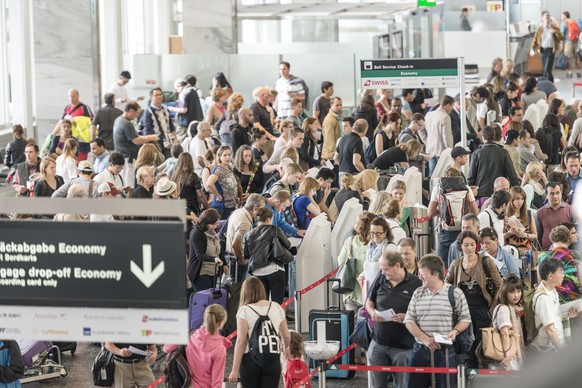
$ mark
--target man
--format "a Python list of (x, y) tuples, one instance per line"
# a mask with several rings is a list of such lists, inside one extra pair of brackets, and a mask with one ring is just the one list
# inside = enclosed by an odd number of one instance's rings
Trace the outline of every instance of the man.
[[(252, 146), (252, 131), (253, 115), (252, 111), (248, 108), (241, 108), (238, 112), (238, 122), (233, 128), (231, 134), (231, 142), (232, 154), (236, 156), (236, 151), (243, 145)], [(261, 162), (259, 159), (257, 162)]]
[(489, 96), (488, 88), (482, 87), (477, 87), (468, 95), (467, 102), (468, 100), (467, 108), (466, 117), (474, 131), (478, 132), (482, 129), (479, 124), (479, 120), (477, 116), (477, 105), (485, 102)]
[[(70, 104), (65, 107), (61, 120), (66, 118), (66, 116), (71, 116), (75, 124), (73, 127), (73, 135), (78, 141), (78, 161), (85, 160), (90, 150), (89, 144), (91, 140), (91, 124), (93, 117), (93, 113), (90, 107), (80, 101), (77, 89), (69, 89), (68, 96)], [(52, 132), (55, 136), (60, 129), (60, 121)]]
[(572, 123), (576, 121), (579, 117), (580, 108), (580, 104), (581, 102), (579, 98), (573, 97), (575, 98), (572, 98), (567, 106), (564, 114)]
[[(155, 344), (125, 344), (109, 342), (105, 342), (105, 348), (112, 353), (115, 366), (114, 380), (116, 388), (134, 387), (135, 386), (144, 387), (153, 383), (155, 378), (150, 367), (155, 361), (157, 356), (157, 349)], [(135, 348), (147, 353), (149, 355), (145, 356), (130, 352), (130, 347)]]
[(273, 184), (269, 190), (269, 195), (274, 196), (278, 191), (283, 190), (287, 191), (291, 197), (293, 194), (295, 189), (295, 185), (301, 180), (303, 176), (303, 172), (299, 164), (295, 163), (291, 163), (286, 165), (282, 171), (282, 175), (281, 179), (277, 181)]
[(266, 202), (265, 207), (273, 211), (274, 216), (273, 219), (272, 224), (277, 226), (288, 236), (297, 236), (304, 237), (306, 230), (299, 230), (291, 224), (287, 223), (282, 214), (285, 210), (291, 206), (291, 196), (287, 190), (278, 190), (274, 195), (265, 199)]
[(208, 139), (211, 137), (212, 129), (208, 122), (202, 121), (197, 125), (197, 134), (190, 143), (188, 151), (191, 155), (194, 163), (194, 172), (200, 177), (204, 168), (210, 164), (206, 156), (211, 148)]
[[(460, 118), (461, 102), (461, 97), (459, 93), (455, 97), (455, 104), (449, 115), (451, 119), (451, 129), (453, 136), (453, 144), (457, 144), (461, 142), (461, 122)], [(474, 141), (478, 138), (477, 134), (471, 124), (467, 116), (466, 120), (467, 128), (467, 142)]]
[[(434, 355), (434, 367), (443, 367), (456, 368), (455, 351), (453, 346), (448, 346), (448, 366), (446, 360), (445, 345), (437, 342), (434, 337), (434, 333), (447, 337), (454, 342), (460, 332), (466, 330), (471, 323), (471, 319), (467, 301), (462, 290), (456, 287), (453, 292), (454, 310), (449, 299), (449, 290), (452, 286), (444, 282), (444, 263), (438, 256), (426, 255), (419, 261), (419, 277), (423, 285), (417, 289), (413, 295), (403, 322), (410, 333), (414, 336), (416, 340), (410, 358), (410, 366), (425, 367), (430, 366), (431, 351)], [(431, 374), (417, 373), (412, 373), (409, 379), (409, 387), (422, 388), (431, 386)], [(447, 379), (444, 374), (436, 374), (437, 387), (444, 387)], [(451, 375), (451, 387), (456, 385), (456, 376)], [(456, 315), (457, 321), (452, 320)]]
[[(414, 89), (403, 89), (402, 94), (402, 111), (405, 116), (408, 120), (411, 120), (413, 115), (412, 110), (410, 103), (414, 101)], [(419, 113), (421, 112), (416, 112)]]
[(513, 166), (519, 179), (521, 179), (524, 173), (521, 168), (521, 157), (519, 152), (518, 147), (520, 143), (520, 139), (519, 132), (514, 129), (509, 129), (506, 134), (505, 147), (509, 154), (513, 164)]
[(278, 165), (281, 160), (281, 155), (285, 149), (291, 147), (296, 149), (298, 153), (300, 148), (304, 141), (305, 136), (306, 136), (302, 129), (298, 128), (293, 128), (290, 133), (288, 142), (285, 146), (277, 149), (263, 166), (263, 172), (266, 174), (270, 174), (277, 169)]
[(290, 74), (290, 64), (287, 62), (281, 62), (279, 65), (280, 78), (276, 81), (275, 88), (277, 92), (277, 118), (284, 119), (290, 115), (290, 104), (292, 98), (297, 98), (302, 100), (306, 100), (306, 95), (305, 82), (300, 78)]
[(500, 190), (493, 194), (490, 205), (482, 210), (478, 215), (481, 230), (487, 227), (493, 228), (499, 237), (499, 244), (503, 247), (505, 244), (505, 238), (509, 233), (504, 233), (505, 225), (505, 212), (509, 203), (511, 200), (511, 196), (508, 191)]
[[(400, 254), (386, 249), (380, 257), (378, 263), (381, 271), (373, 282), (366, 305), (366, 309), (374, 321), (374, 328), (372, 340), (369, 347), (367, 356), (369, 365), (378, 366), (390, 365), (400, 367), (405, 367), (409, 365), (408, 360), (409, 354), (414, 344), (414, 339), (403, 323), (410, 302), (415, 290), (421, 286), (422, 282), (414, 275), (405, 268), (405, 263)], [(384, 372), (369, 372), (369, 381), (372, 387), (388, 387), (388, 374)], [(407, 387), (409, 373), (394, 373), (394, 387)], [(388, 321), (378, 313), (384, 312), (391, 309), (395, 312)]]
[(580, 154), (575, 151), (571, 151), (566, 153), (565, 157), (567, 174), (568, 181), (569, 181), (573, 197), (578, 183), (582, 179), (581, 172)]
[(99, 138), (95, 138), (91, 143), (91, 154), (93, 157), (93, 173), (98, 174), (105, 170), (109, 164), (109, 160), (110, 154), (106, 147), (103, 139)]
[(129, 187), (128, 187), (126, 182), (122, 178), (121, 174), (124, 169), (125, 161), (124, 157), (119, 153), (115, 152), (110, 155), (110, 161), (109, 165), (106, 170), (99, 174), (92, 179), (98, 184), (105, 182), (109, 182), (113, 184), (119, 192), (128, 191)]
[[(461, 226), (461, 231), (470, 231), (479, 236), (480, 225), (479, 218), (475, 215), (470, 213), (463, 216)], [(447, 268), (449, 268), (454, 260), (463, 256), (462, 251), (458, 248), (457, 244), (453, 243), (449, 249), (447, 264)], [(481, 245), (478, 241), (476, 250), (477, 252), (481, 250)]]
[(333, 198), (333, 196), (330, 196), (332, 192), (332, 185), (336, 178), (334, 171), (325, 167), (320, 168), (315, 177), (320, 187), (317, 191), (314, 198), (315, 201), (323, 212), (328, 213), (328, 206)]
[(425, 116), (421, 113), (416, 113), (411, 116), (411, 120), (408, 126), (402, 130), (398, 138), (399, 144), (404, 144), (412, 139), (417, 140), (423, 144), (421, 139), (418, 133), (425, 128)]
[(154, 134), (150, 135), (140, 136), (131, 122), (137, 118), (140, 107), (137, 102), (131, 101), (126, 104), (124, 109), (124, 113), (115, 120), (113, 130), (113, 134), (115, 151), (119, 153), (125, 158), (124, 171), (122, 172), (123, 180), (128, 187), (135, 188), (135, 170), (133, 167), (133, 162), (137, 157), (140, 145), (158, 140), (158, 135)]
[(259, 194), (253, 193), (249, 195), (244, 207), (236, 210), (229, 216), (226, 239), (226, 255), (229, 260), (230, 272), (234, 277), (236, 268), (235, 259), (238, 264), (238, 276), (235, 281), (241, 283), (245, 279), (248, 269), (248, 261), (244, 259), (243, 252), (243, 236), (252, 229), (255, 216), (258, 209), (265, 206), (265, 199)]
[[(410, 122), (410, 118), (407, 118), (405, 114), (403, 112), (403, 103), (401, 98), (400, 97), (396, 97), (392, 100), (391, 105), (390, 113), (391, 112), (397, 113), (400, 117), (401, 121), (401, 126), (400, 128), (406, 127), (408, 126)], [(372, 131), (369, 135), (373, 138), (373, 128)]]
[(468, 8), (464, 7), (462, 10), (460, 20), (460, 29), (463, 31), (470, 31), (473, 29), (472, 28), (468, 19), (468, 16), (469, 12)]
[(485, 143), (482, 148), (473, 153), (471, 161), (468, 182), (470, 186), (478, 186), (477, 198), (486, 197), (490, 197), (493, 192), (493, 186), (494, 180), (498, 177), (506, 177), (512, 186), (519, 186), (521, 182), (518, 178), (509, 155), (502, 146), (498, 145), (495, 141), (495, 128), (486, 125), (482, 132)]
[(517, 148), (520, 155), (520, 166), (522, 171), (526, 171), (527, 165), (532, 162), (539, 162), (533, 151), (535, 149), (532, 145), (531, 138), (531, 134), (526, 130), (522, 129), (519, 133), (520, 139), (520, 143)]
[[(497, 178), (493, 184), (493, 193), (497, 192), (497, 191), (501, 190), (509, 192), (510, 186), (509, 181), (505, 178), (501, 176)], [(487, 198), (481, 205), (481, 209), (485, 209), (488, 208), (491, 203), (491, 198)], [(485, 199), (485, 197), (484, 197), (480, 199)]]
[(271, 96), (270, 88), (265, 87), (259, 87), (253, 93), (255, 100), (250, 106), (253, 116), (253, 126), (266, 134), (267, 139), (273, 142), (277, 139), (274, 135), (274, 131), (271, 119), (271, 116), (268, 109)]
[(97, 136), (105, 142), (105, 148), (108, 150), (114, 150), (113, 133), (113, 127), (115, 120), (124, 112), (113, 105), (114, 101), (115, 95), (111, 93), (106, 93), (104, 97), (105, 106), (98, 111), (91, 124), (91, 139), (93, 140), (97, 138)]
[(507, 131), (511, 129), (515, 123), (519, 123), (521, 125), (523, 118), (524, 113), (521, 106), (514, 106), (508, 109), (509, 118), (502, 126), (502, 138), (505, 139), (506, 137)]
[(574, 78), (571, 69), (576, 68), (577, 72), (577, 78), (581, 78), (582, 76), (580, 68), (580, 62), (578, 59), (578, 48), (580, 33), (580, 28), (577, 20), (570, 19), (570, 14), (568, 11), (564, 11), (561, 16), (562, 22), (560, 26), (560, 31), (563, 35), (564, 39), (563, 48), (563, 53), (568, 59), (567, 78)]
[[(98, 198), (105, 199), (111, 199), (116, 198), (122, 193), (110, 182), (104, 182), (98, 185), (97, 191), (98, 193)], [(92, 213), (89, 218), (90, 222), (110, 222), (115, 221), (114, 215), (108, 214), (98, 214)]]
[(63, 198), (67, 197), (69, 190), (71, 186), (76, 185), (80, 186), (85, 192), (87, 198), (97, 198), (98, 194), (97, 187), (98, 189), (98, 184), (92, 180), (93, 170), (90, 161), (80, 161), (77, 167), (79, 172), (79, 176), (71, 180), (60, 187), (52, 194), (51, 198)]
[(364, 151), (362, 139), (366, 134), (369, 125), (365, 119), (359, 119), (355, 121), (353, 131), (340, 139), (338, 146), (333, 159), (336, 164), (339, 165), (339, 172), (340, 176), (345, 173), (356, 174), (365, 170), (364, 159)]
[(435, 168), (442, 152), (447, 148), (453, 147), (453, 138), (451, 126), (451, 119), (449, 115), (453, 108), (454, 104), (454, 100), (451, 96), (445, 95), (441, 100), (440, 107), (426, 114), (425, 129), (420, 133), (426, 146), (426, 151), (431, 158), (429, 161), (429, 171), (431, 175)]
[[(348, 134), (349, 133), (353, 130), (353, 126), (355, 122), (356, 118), (349, 116), (345, 117), (342, 117), (342, 122), (341, 131), (342, 129), (344, 135)], [(337, 143), (336, 141), (336, 145), (337, 147)], [(338, 140), (339, 142), (339, 137)]]
[(333, 160), (333, 156), (335, 153), (335, 147), (338, 140), (342, 134), (342, 129), (340, 125), (340, 116), (342, 112), (342, 99), (335, 96), (331, 102), (331, 106), (327, 115), (323, 121), (322, 126), (323, 144), (321, 150), (321, 157), (326, 160)]
[(16, 196), (30, 196), (31, 192), (30, 190), (33, 186), (29, 178), (34, 174), (40, 172), (40, 160), (38, 156), (39, 152), (38, 146), (34, 143), (27, 143), (24, 150), (25, 161), (17, 164), (13, 166), (9, 175), (9, 180), (12, 180), (12, 187), (16, 193)]
[(456, 146), (451, 150), (451, 154), (452, 162), (450, 166), (461, 172), (466, 181), (466, 178), (463, 173), (463, 167), (468, 163), (469, 159), (468, 155), (472, 153), (465, 148), (461, 146)]
[(548, 11), (544, 11), (542, 14), (542, 24), (537, 28), (531, 45), (530, 56), (534, 55), (536, 51), (540, 52), (541, 54), (543, 65), (543, 76), (553, 83), (554, 79), (552, 72), (554, 62), (555, 54), (560, 50), (560, 46), (563, 36), (558, 25), (552, 19)]
[[(535, 292), (532, 298), (532, 303), (535, 316), (535, 326), (540, 328), (537, 335), (532, 342), (532, 346), (540, 350), (547, 350), (548, 348), (556, 350), (562, 349), (565, 345), (565, 339), (564, 330), (562, 322), (563, 317), (560, 311), (559, 296), (556, 287), (561, 286), (564, 279), (564, 263), (558, 259), (552, 257), (545, 260), (539, 265), (539, 275), (542, 280)], [(579, 311), (572, 307), (567, 314), (569, 318), (574, 318)]]
[(334, 90), (333, 83), (328, 81), (324, 81), (321, 85), (322, 94), (317, 97), (314, 101), (312, 111), (312, 117), (316, 118), (317, 122), (316, 123), (318, 128), (322, 128), (322, 124), (330, 109), (331, 103), (331, 97), (333, 96)]
[(403, 260), (404, 264), (404, 268), (409, 274), (418, 275), (418, 263), (416, 245), (414, 239), (407, 237), (400, 240), (397, 246), (397, 251), (401, 256)]
[(562, 186), (557, 182), (551, 181), (546, 184), (546, 194), (547, 204), (538, 210), (537, 214), (538, 218), (538, 237), (540, 238), (543, 251), (544, 250), (548, 250), (552, 244), (549, 238), (549, 234), (554, 227), (566, 223), (575, 223), (575, 219), (572, 207), (568, 204), (564, 203), (562, 199)]
[(185, 79), (177, 79), (174, 83), (174, 85), (179, 94), (177, 106), (167, 108), (171, 112), (177, 113), (176, 120), (176, 133), (179, 141), (182, 142), (187, 135), (187, 129), (192, 121), (203, 121), (204, 117), (197, 91), (195, 87), (197, 81), (195, 77), (190, 75)]
[(147, 135), (156, 134), (159, 147), (165, 157), (167, 158), (171, 157), (170, 150), (171, 150), (171, 146), (177, 142), (176, 131), (173, 122), (170, 118), (170, 114), (167, 107), (162, 104), (163, 100), (163, 94), (161, 88), (155, 88), (150, 91), (150, 105), (144, 112), (141, 118), (140, 123), (142, 135)]
[(514, 107), (520, 106), (523, 110), (523, 104), (519, 97), (519, 88), (514, 82), (510, 82), (506, 89), (506, 94), (500, 98), (498, 102), (501, 108), (501, 114), (503, 118), (509, 116), (509, 108)]
[(303, 106), (303, 100), (296, 98), (292, 98), (291, 103), (290, 113), (286, 120), (290, 120), (293, 124), (294, 127), (298, 128), (302, 128), (302, 122)]
[[(116, 82), (110, 86), (108, 92), (115, 95), (115, 107), (123, 112), (125, 105), (129, 100), (127, 91), (125, 86), (129, 81), (132, 77), (129, 71), (124, 70), (120, 74)], [(136, 98), (139, 102), (144, 99), (143, 95)]]

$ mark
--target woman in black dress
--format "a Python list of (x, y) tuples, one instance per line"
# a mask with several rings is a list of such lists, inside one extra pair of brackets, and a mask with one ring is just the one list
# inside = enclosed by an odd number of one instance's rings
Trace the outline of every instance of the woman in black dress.
[(261, 170), (259, 169), (252, 150), (248, 145), (241, 145), (236, 153), (234, 161), (234, 172), (240, 183), (242, 192), (241, 199), (241, 205), (245, 203), (248, 196), (252, 193), (256, 193), (261, 194), (264, 183), (264, 176)]
[(51, 157), (46, 157), (41, 161), (40, 168), (40, 179), (36, 183), (34, 190), (34, 197), (51, 197), (54, 192), (65, 183), (61, 176), (56, 175), (56, 161)]
[(388, 149), (382, 152), (372, 163), (374, 167), (380, 170), (387, 170), (391, 167), (397, 164), (404, 168), (409, 168), (409, 160), (419, 155), (422, 149), (422, 146), (418, 140), (412, 139), (407, 142)]

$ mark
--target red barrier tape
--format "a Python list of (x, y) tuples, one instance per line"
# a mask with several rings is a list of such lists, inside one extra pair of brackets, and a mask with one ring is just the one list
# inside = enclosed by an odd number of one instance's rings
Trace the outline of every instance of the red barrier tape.
[(301, 295), (302, 295), (310, 291), (324, 282), (328, 279), (332, 277), (338, 272), (338, 268), (336, 268), (328, 274), (321, 279), (301, 290)]
[(417, 219), (417, 223), (421, 223), (429, 221), (432, 218), (430, 217), (425, 217)]
[(352, 365), (350, 364), (343, 364), (341, 365), (337, 365), (338, 369), (345, 370), (373, 371), (378, 372), (420, 373), (451, 374), (457, 374), (457, 368), (445, 368), (413, 367), (405, 367), (383, 366)]
[(162, 376), (156, 380), (152, 383), (145, 388), (154, 388), (158, 386), (163, 382), (164, 382), (164, 376)]

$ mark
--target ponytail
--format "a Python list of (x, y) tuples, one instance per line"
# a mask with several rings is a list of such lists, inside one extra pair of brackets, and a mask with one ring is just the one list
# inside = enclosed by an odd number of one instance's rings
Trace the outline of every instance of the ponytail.
[(217, 334), (221, 324), (226, 321), (227, 315), (226, 310), (221, 306), (217, 304), (213, 304), (208, 306), (204, 314), (204, 326), (209, 334), (213, 335)]

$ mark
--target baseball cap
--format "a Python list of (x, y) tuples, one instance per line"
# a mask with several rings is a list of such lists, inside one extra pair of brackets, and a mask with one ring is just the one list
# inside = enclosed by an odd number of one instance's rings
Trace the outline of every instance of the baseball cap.
[(110, 193), (115, 196), (121, 194), (121, 190), (120, 192), (111, 182), (102, 182), (98, 187), (98, 192), (99, 194), (106, 193)]
[(89, 173), (93, 172), (92, 166), (90, 162), (86, 160), (84, 160), (78, 163), (78, 170), (83, 172), (87, 172)]
[(456, 146), (452, 149), (451, 154), (451, 156), (453, 159), (457, 157), (470, 154), (471, 152), (465, 148), (460, 146)]

